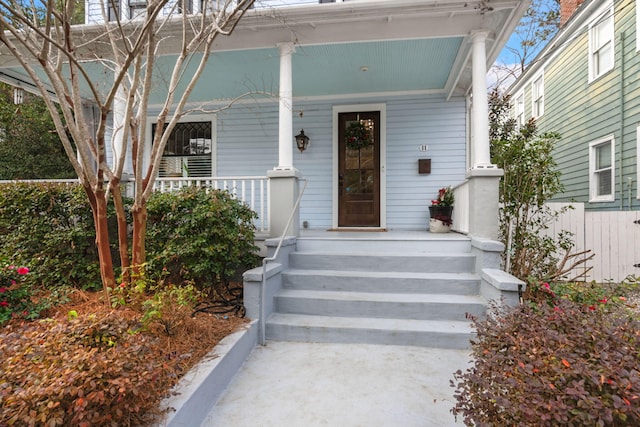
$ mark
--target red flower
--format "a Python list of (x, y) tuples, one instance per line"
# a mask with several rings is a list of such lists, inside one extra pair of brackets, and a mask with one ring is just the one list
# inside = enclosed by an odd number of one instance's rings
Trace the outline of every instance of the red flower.
[(601, 303), (606, 304), (608, 302), (607, 298), (604, 298), (598, 301)]
[(591, 305), (588, 307), (590, 311), (594, 311), (596, 310), (596, 306), (595, 305)]
[(26, 267), (20, 267), (17, 269), (17, 273), (20, 275), (25, 275), (29, 273), (29, 269)]
[(10, 304), (6, 301), (1, 301), (0, 304), (1, 307), (6, 307)]
[(4, 293), (7, 292), (7, 289), (3, 287), (1, 288), (0, 289), (0, 293)]

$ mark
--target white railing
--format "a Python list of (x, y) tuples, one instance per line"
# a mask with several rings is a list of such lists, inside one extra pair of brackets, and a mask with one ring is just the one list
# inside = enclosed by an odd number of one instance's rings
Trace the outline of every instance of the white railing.
[(227, 190), (236, 198), (244, 202), (254, 211), (258, 214), (258, 218), (254, 223), (258, 233), (269, 233), (269, 206), (270, 188), (267, 176), (241, 176), (239, 177), (181, 177), (157, 178), (154, 184), (154, 189), (163, 192), (175, 191), (188, 186), (206, 187), (219, 190)]
[(452, 214), (452, 229), (462, 233), (468, 234), (469, 230), (469, 180), (464, 181), (453, 188), (454, 196), (454, 208)]

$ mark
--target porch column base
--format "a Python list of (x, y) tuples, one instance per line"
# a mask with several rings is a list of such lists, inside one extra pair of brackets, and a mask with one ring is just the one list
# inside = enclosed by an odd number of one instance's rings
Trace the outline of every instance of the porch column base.
[[(270, 191), (270, 199), (269, 228), (271, 237), (279, 237), (283, 234), (299, 193), (299, 186), (298, 181), (301, 176), (301, 172), (294, 168), (290, 169), (275, 169), (266, 172), (269, 179)], [(292, 222), (284, 235), (291, 236), (299, 236), (299, 209), (297, 209), (293, 217)]]
[(491, 168), (473, 168), (466, 174), (469, 181), (469, 235), (476, 237), (489, 239), (498, 241), (499, 235), (499, 218), (498, 214), (499, 204), (499, 182), (504, 173), (502, 169), (495, 167)]

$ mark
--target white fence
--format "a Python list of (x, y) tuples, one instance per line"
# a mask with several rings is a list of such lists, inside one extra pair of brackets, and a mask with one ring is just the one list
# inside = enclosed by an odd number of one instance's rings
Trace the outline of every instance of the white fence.
[(555, 235), (562, 230), (570, 231), (574, 234), (575, 252), (589, 250), (596, 256), (586, 264), (593, 269), (587, 273), (586, 281), (609, 282), (607, 281), (620, 282), (630, 275), (640, 276), (640, 211), (585, 211), (583, 203), (549, 203), (552, 209), (558, 210), (565, 206), (570, 205), (574, 208), (564, 212), (555, 223), (550, 225), (549, 233)]
[(269, 232), (269, 179), (265, 176), (247, 176), (245, 177), (209, 177), (205, 178), (185, 177), (157, 178), (154, 184), (154, 190), (158, 190), (162, 192), (174, 191), (187, 186), (196, 186), (228, 191), (236, 198), (244, 202), (254, 211), (258, 214), (258, 218), (254, 223), (256, 226), (256, 231), (261, 234)]

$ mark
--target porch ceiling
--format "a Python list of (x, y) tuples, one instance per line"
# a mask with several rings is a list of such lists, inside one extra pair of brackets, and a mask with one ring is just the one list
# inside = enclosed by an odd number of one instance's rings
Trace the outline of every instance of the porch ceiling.
[[(354, 43), (323, 45), (299, 46), (293, 56), (293, 97), (338, 97), (345, 94), (354, 95), (374, 93), (391, 93), (417, 91), (438, 93), (446, 90), (451, 70), (463, 42), (462, 36), (435, 39)], [(212, 100), (233, 98), (239, 94), (258, 91), (277, 94), (279, 82), (279, 53), (277, 48), (219, 52), (212, 55), (207, 68), (191, 98), (192, 102), (204, 102)], [(172, 62), (172, 57), (162, 57), (162, 67), (168, 70)], [(160, 103), (164, 96), (160, 89), (152, 103)]]
[[(344, 3), (312, 4), (279, 8), (250, 10), (230, 37), (221, 36), (216, 40), (208, 66), (191, 98), (191, 102), (209, 102), (233, 98), (248, 92), (278, 93), (279, 77), (279, 53), (277, 44), (292, 43), (297, 47), (293, 57), (293, 94), (295, 98), (355, 96), (368, 94), (433, 93), (448, 96), (467, 93), (471, 85), (469, 34), (478, 30), (487, 31), (487, 66), (494, 61), (528, 4), (530, 0), (494, 0), (490, 2), (474, 0), (352, 0)], [(158, 91), (151, 104), (163, 102), (163, 81), (169, 70), (177, 47), (180, 26), (177, 20), (163, 29), (164, 42), (158, 58)], [(76, 34), (83, 37), (99, 37), (104, 28), (100, 26), (81, 26)], [(19, 68), (12, 67), (13, 81), (29, 80)], [(108, 52), (99, 52), (97, 42), (88, 54), (106, 57)], [(3, 53), (0, 68), (9, 68), (13, 64)], [(109, 78), (102, 72), (95, 75), (98, 81)], [(12, 80), (2, 75), (0, 69), (0, 80)]]

